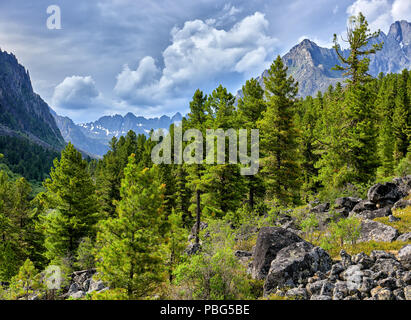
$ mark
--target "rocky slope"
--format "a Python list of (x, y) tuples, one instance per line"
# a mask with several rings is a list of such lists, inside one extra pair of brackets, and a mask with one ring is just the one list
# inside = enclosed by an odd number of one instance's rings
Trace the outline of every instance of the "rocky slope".
[[(411, 193), (411, 175), (382, 184), (378, 183), (369, 189), (367, 199), (347, 198), (338, 198), (331, 207), (344, 216), (358, 216), (361, 220), (360, 242), (376, 241), (381, 242), (400, 241), (406, 243), (396, 254), (380, 250), (373, 250), (369, 256), (363, 252), (351, 256), (341, 249), (340, 260), (333, 261), (326, 251), (308, 242), (301, 237), (301, 232), (296, 228), (292, 218), (282, 220), (282, 227), (263, 227), (258, 232), (257, 242), (252, 252), (238, 251), (234, 254), (248, 267), (248, 271), (254, 279), (264, 280), (264, 296), (268, 297), (273, 294), (294, 299), (327, 300), (411, 300), (411, 230), (402, 234), (394, 228), (372, 219), (383, 216), (389, 216), (395, 219), (401, 219), (392, 215), (392, 209), (405, 208), (411, 204), (409, 200), (402, 199)], [(328, 214), (331, 209), (330, 202), (311, 207), (310, 212), (323, 217), (323, 223), (327, 223)]]
[[(299, 82), (299, 95), (303, 97), (310, 95), (315, 96), (319, 90), (323, 92), (330, 86), (343, 81), (341, 72), (330, 70), (339, 62), (334, 49), (324, 48), (320, 47), (315, 43), (306, 39), (294, 47), (286, 54), (282, 58), (285, 64), (289, 69), (289, 74), (293, 76), (295, 80)], [(411, 69), (411, 23), (403, 20), (392, 24), (387, 35), (382, 32), (376, 41), (384, 43), (383, 49), (371, 57), (369, 73), (376, 77), (380, 72), (385, 73), (400, 73), (404, 68)], [(263, 77), (267, 75), (267, 69), (258, 78), (261, 85), (264, 86)], [(241, 97), (242, 93), (240, 89), (237, 95)], [(348, 55), (349, 51), (345, 50), (343, 54)]]
[(23, 136), (30, 139), (34, 143), (47, 147), (59, 150), (65, 145), (64, 141), (47, 104), (42, 100), (40, 96), (34, 93), (29, 74), (23, 66), (19, 64), (15, 56), (0, 50), (0, 135), (13, 136)]

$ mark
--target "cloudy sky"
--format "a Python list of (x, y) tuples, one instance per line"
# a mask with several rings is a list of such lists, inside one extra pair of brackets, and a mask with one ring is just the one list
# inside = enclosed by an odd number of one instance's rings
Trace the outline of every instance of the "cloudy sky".
[[(221, 83), (234, 94), (248, 78), (258, 76), (278, 54), (282, 55), (304, 38), (308, 38), (323, 46), (330, 46), (333, 33), (343, 34), (349, 16), (360, 11), (366, 15), (372, 29), (380, 29), (386, 33), (392, 21), (404, 19), (411, 22), (411, 0), (233, 0), (229, 2), (213, 0), (43, 0), (30, 1), (24, 0), (0, 1), (0, 48), (16, 55), (20, 63), (29, 69), (35, 91), (60, 114), (69, 116), (77, 123), (92, 121), (106, 114), (124, 114), (131, 111), (137, 115), (150, 116), (171, 115), (178, 111), (184, 114), (188, 111), (188, 103), (197, 87), (208, 93)], [(46, 9), (52, 5), (58, 5), (61, 10), (61, 30), (49, 30), (46, 23), (49, 16)]]

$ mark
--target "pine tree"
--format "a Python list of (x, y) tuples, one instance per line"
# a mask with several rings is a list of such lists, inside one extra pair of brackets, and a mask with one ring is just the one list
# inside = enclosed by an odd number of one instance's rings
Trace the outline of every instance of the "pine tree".
[(392, 122), (394, 142), (394, 160), (397, 165), (400, 160), (406, 156), (407, 152), (410, 142), (409, 138), (411, 129), (409, 125), (409, 121), (411, 105), (410, 99), (407, 94), (407, 87), (409, 75), (407, 70), (405, 69), (398, 78), (397, 94), (395, 98), (395, 104), (394, 111), (392, 117)]
[[(257, 80), (253, 78), (246, 81), (246, 84), (242, 88), (243, 97), (238, 100), (238, 128), (243, 129), (247, 129), (250, 134), (252, 129), (257, 129), (257, 123), (261, 118), (267, 107), (264, 98), (264, 91)], [(248, 189), (248, 199), (249, 207), (253, 209), (256, 199), (264, 197), (265, 190), (262, 177), (258, 172), (256, 175), (245, 176), (245, 183)], [(251, 146), (249, 142), (247, 149), (250, 150)]]
[[(192, 193), (191, 206), (190, 204), (189, 210), (194, 213), (196, 218), (195, 229), (195, 240), (198, 245), (199, 241), (199, 236), (201, 217), (201, 199), (202, 187), (201, 180), (204, 173), (204, 164), (192, 164), (184, 163), (184, 169), (187, 173), (187, 187)], [(207, 103), (207, 97), (199, 88), (195, 93), (190, 104), (190, 112), (186, 121), (183, 121), (183, 131), (190, 129), (198, 129), (202, 133), (204, 138), (207, 123), (212, 119), (212, 108)]]
[(376, 131), (375, 124), (377, 120), (373, 111), (374, 107), (371, 102), (375, 100), (375, 92), (369, 83), (373, 80), (368, 74), (369, 56), (382, 48), (382, 43), (374, 43), (370, 49), (367, 45), (370, 41), (378, 36), (379, 32), (369, 33), (368, 24), (361, 12), (357, 17), (351, 17), (351, 22), (347, 32), (348, 42), (350, 46), (350, 54), (348, 58), (344, 57), (340, 50), (336, 35), (334, 35), (334, 48), (342, 65), (335, 65), (335, 70), (345, 71), (344, 75), (350, 77), (346, 80), (348, 84), (343, 101), (336, 106), (342, 111), (333, 110), (336, 127), (332, 128), (331, 134), (322, 141), (326, 147), (326, 154), (319, 162), (321, 181), (328, 187), (341, 187), (347, 184), (366, 183), (374, 178), (378, 164), (378, 158), (376, 150)]
[(10, 286), (11, 298), (15, 300), (20, 299), (24, 299), (28, 300), (30, 296), (36, 293), (39, 294), (43, 286), (41, 282), (40, 275), (31, 261), (28, 258), (24, 263), (19, 270), (18, 274), (11, 279)]
[(97, 269), (102, 275), (103, 280), (107, 282), (111, 288), (126, 288), (129, 299), (147, 298), (164, 278), (164, 260), (161, 249), (165, 242), (164, 237), (167, 231), (164, 213), (164, 186), (156, 179), (158, 175), (156, 167), (139, 170), (135, 159), (135, 155), (131, 155), (125, 171), (125, 177), (122, 181), (121, 190), (121, 198), (117, 206), (117, 217), (107, 219), (101, 223), (101, 228), (97, 237), (97, 245), (100, 249), (97, 255)]
[(347, 81), (348, 84), (354, 86), (362, 84), (372, 79), (368, 72), (370, 60), (368, 56), (382, 49), (383, 43), (375, 43), (368, 47), (368, 43), (379, 36), (380, 32), (379, 30), (373, 33), (369, 33), (368, 23), (361, 12), (356, 16), (351, 16), (349, 26), (347, 30), (347, 40), (344, 40), (349, 43), (350, 49), (350, 54), (348, 58), (345, 58), (341, 52), (341, 48), (337, 40), (337, 35), (334, 34), (334, 48), (342, 65), (337, 65), (332, 69), (339, 71), (344, 71), (343, 76), (348, 76)]
[(50, 211), (44, 216), (45, 240), (46, 254), (47, 258), (53, 261), (61, 259), (64, 257), (74, 257), (80, 241), (84, 236), (93, 236), (93, 227), (97, 220), (98, 216), (98, 208), (94, 184), (90, 176), (87, 171), (87, 165), (86, 161), (82, 159), (81, 153), (77, 151), (70, 142), (62, 152), (60, 161), (56, 159), (50, 174), (51, 178), (45, 181), (44, 186), (47, 190), (45, 196), (46, 206)]
[(263, 168), (262, 171), (266, 178), (268, 190), (280, 204), (286, 204), (297, 200), (300, 186), (299, 177), (299, 167), (298, 162), (299, 158), (298, 141), (297, 143), (298, 131), (295, 125), (295, 116), (296, 110), (295, 97), (298, 91), (298, 85), (291, 76), (287, 77), (287, 68), (282, 61), (279, 55), (268, 71), (268, 76), (264, 78), (265, 88), (265, 94), (267, 102), (267, 110), (264, 112), (263, 117), (259, 122), (262, 152), (263, 156), (262, 163)]

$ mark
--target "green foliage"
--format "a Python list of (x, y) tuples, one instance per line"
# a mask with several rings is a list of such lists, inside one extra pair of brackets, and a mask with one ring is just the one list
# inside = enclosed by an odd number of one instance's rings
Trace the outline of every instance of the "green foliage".
[(337, 222), (332, 222), (329, 226), (327, 231), (328, 235), (323, 238), (321, 245), (324, 249), (329, 250), (336, 247), (344, 248), (345, 244), (347, 243), (355, 247), (356, 242), (360, 236), (361, 228), (361, 221), (354, 217), (349, 218), (341, 219)]
[(56, 150), (47, 149), (39, 145), (35, 144), (24, 138), (5, 136), (0, 136), (0, 151), (5, 156), (0, 160), (9, 167), (11, 171), (24, 177), (29, 180), (41, 181), (48, 177), (49, 170), (53, 163), (53, 160), (59, 156), (59, 154)]
[(265, 88), (265, 94), (267, 101), (267, 110), (263, 113), (263, 117), (258, 123), (261, 136), (261, 144), (263, 157), (262, 162), (262, 172), (266, 180), (267, 186), (267, 190), (277, 199), (280, 204), (285, 204), (296, 202), (299, 196), (299, 165), (297, 160), (299, 159), (298, 144), (297, 140), (298, 136), (298, 131), (295, 125), (296, 104), (294, 99), (298, 91), (298, 85), (291, 76), (287, 78), (287, 68), (279, 55), (268, 71), (268, 76), (264, 78)]
[(98, 218), (98, 208), (94, 184), (87, 170), (87, 165), (86, 161), (82, 159), (82, 155), (69, 143), (67, 147), (62, 151), (61, 160), (55, 160), (54, 166), (51, 170), (51, 178), (45, 181), (44, 186), (47, 190), (44, 195), (44, 199), (46, 210), (42, 217), (45, 239), (46, 255), (48, 259), (52, 261), (64, 257), (74, 257), (81, 240), (84, 236), (93, 236), (93, 227)]
[(111, 288), (126, 288), (129, 299), (144, 298), (150, 296), (160, 282), (164, 280), (164, 257), (162, 246), (165, 242), (164, 237), (167, 227), (163, 211), (163, 203), (164, 185), (160, 184), (155, 178), (157, 174), (156, 167), (139, 170), (134, 155), (132, 155), (126, 168), (120, 191), (121, 199), (118, 203), (117, 210), (118, 216), (100, 222), (100, 230), (97, 236), (97, 245), (99, 249), (97, 255), (97, 270), (102, 274), (102, 279), (108, 283)]
[(83, 270), (87, 269), (91, 269), (95, 267), (95, 247), (93, 242), (91, 238), (87, 237), (86, 237), (82, 239), (81, 240), (79, 246), (77, 250), (76, 261), (75, 266), (79, 269)]
[(316, 229), (317, 227), (318, 229), (319, 224), (318, 220), (315, 214), (310, 214), (309, 216), (302, 221), (300, 225), (302, 230), (303, 231), (304, 231), (309, 242), (312, 242), (313, 240), (313, 234)]
[(344, 66), (336, 65), (334, 69), (340, 71), (345, 71), (344, 76), (348, 76), (347, 82), (351, 85), (355, 86), (370, 80), (371, 77), (367, 74), (369, 67), (370, 59), (367, 57), (371, 54), (373, 54), (382, 49), (383, 43), (378, 43), (372, 44), (370, 48), (366, 48), (370, 40), (374, 39), (379, 36), (380, 31), (369, 33), (368, 23), (361, 12), (356, 16), (351, 16), (349, 26), (347, 30), (347, 38), (346, 42), (348, 42), (350, 47), (350, 54), (348, 58), (345, 58), (341, 52), (340, 44), (339, 46), (336, 33), (334, 36), (334, 48), (341, 62)]
[(33, 263), (28, 259), (27, 259), (19, 270), (18, 274), (11, 279), (9, 291), (12, 299), (24, 299), (28, 300), (30, 295), (34, 294), (41, 295), (41, 289), (43, 289), (40, 276)]
[(212, 238), (203, 243), (202, 251), (194, 256), (191, 256), (187, 262), (179, 265), (175, 271), (176, 283), (178, 287), (179, 295), (183, 298), (193, 299), (220, 300), (245, 299), (249, 298), (250, 292), (250, 285), (245, 273), (245, 269), (234, 255), (233, 248), (233, 236), (229, 226), (218, 222), (209, 226), (210, 232)]

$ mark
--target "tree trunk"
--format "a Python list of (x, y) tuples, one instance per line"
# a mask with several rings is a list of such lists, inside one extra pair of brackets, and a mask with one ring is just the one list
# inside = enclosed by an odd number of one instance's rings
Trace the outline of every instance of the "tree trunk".
[(200, 222), (201, 215), (200, 202), (200, 190), (196, 190), (196, 207), (197, 205), (196, 212), (196, 218), (195, 243), (198, 244), (199, 244), (199, 240)]

